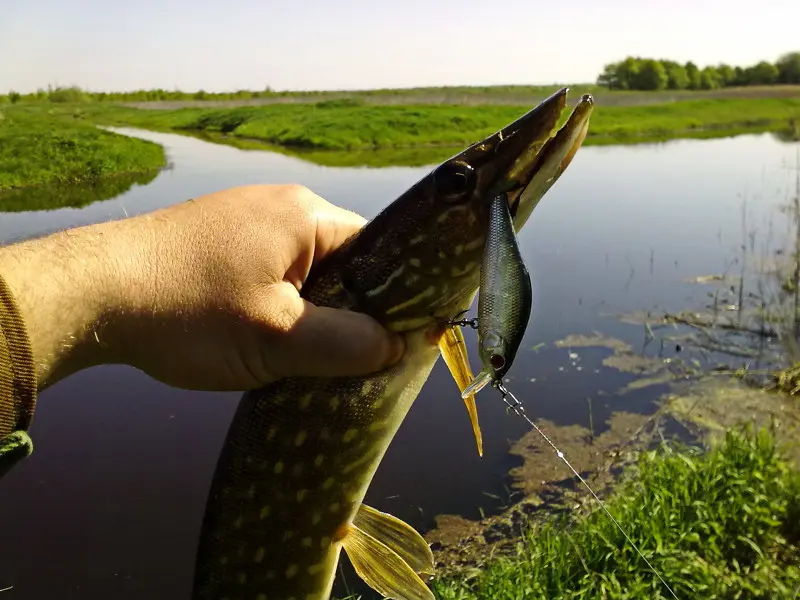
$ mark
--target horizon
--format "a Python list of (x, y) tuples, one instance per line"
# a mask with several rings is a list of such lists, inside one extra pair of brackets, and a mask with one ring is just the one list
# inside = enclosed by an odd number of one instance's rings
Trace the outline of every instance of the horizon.
[[(526, 83), (505, 83), (483, 84), (484, 83), (421, 86), (387, 87), (335, 89), (299, 89), (285, 90), (270, 88), (270, 92), (277, 94), (289, 93), (293, 94), (316, 93), (348, 93), (394, 91), (410, 91), (428, 89), (479, 88), (512, 87), (532, 87), (536, 88), (565, 87), (582, 87), (597, 86), (596, 82), (559, 82), (530, 84)], [(202, 89), (158, 88), (103, 89), (91, 89), (75, 84), (69, 84), (63, 85), (50, 82), (35, 89), (19, 93), (34, 93), (38, 90), (52, 90), (76, 88), (89, 94), (102, 93), (112, 94), (117, 93), (123, 94), (144, 91), (162, 90), (172, 92), (195, 93)], [(263, 92), (263, 89), (247, 88), (213, 90), (205, 89), (201, 90), (209, 94), (231, 94), (238, 91), (255, 92)], [(18, 93), (20, 90), (11, 90)], [(0, 89), (0, 94), (5, 93)]]
[(519, 0), (501, 0), (492, 5), (476, 0), (443, 0), (430, 6), (421, 0), (411, 0), (403, 6), (370, 4), (364, 0), (346, 0), (334, 6), (318, 0), (308, 0), (302, 7), (246, 0), (230, 0), (225, 4), (199, 6), (184, 0), (143, 0), (136, 5), (110, 5), (97, 0), (76, 0), (66, 7), (57, 0), (31, 0), (25, 4), (5, 7), (0, 27), (0, 55), (16, 57), (0, 63), (0, 93), (29, 93), (51, 87), (77, 87), (94, 93), (160, 89), (217, 93), (262, 90), (297, 92), (340, 92), (438, 87), (592, 85), (605, 65), (632, 56), (694, 62), (701, 67), (723, 63), (746, 67), (763, 60), (772, 62), (793, 49), (795, 24), (800, 20), (800, 2), (790, 6), (782, 0), (767, 0), (754, 12), (746, 5), (717, 0), (680, 0), (657, 12), (631, 0), (612, 0), (602, 6), (579, 0), (567, 5), (534, 7)]

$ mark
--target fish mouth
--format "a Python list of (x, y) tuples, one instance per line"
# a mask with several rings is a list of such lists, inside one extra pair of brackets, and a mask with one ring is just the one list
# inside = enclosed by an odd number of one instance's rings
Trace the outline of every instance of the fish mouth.
[(518, 168), (522, 171), (527, 169), (527, 184), (519, 188), (515, 194), (509, 194), (508, 198), (515, 229), (519, 232), (543, 196), (553, 185), (570, 164), (585, 139), (588, 132), (590, 117), (594, 108), (594, 99), (589, 93), (581, 97), (564, 124), (552, 137), (548, 139), (532, 161), (521, 156), (518, 160), (519, 165), (515, 164), (511, 172)]
[(505, 194), (516, 230), (520, 230), (540, 200), (566, 169), (579, 149), (588, 132), (589, 122), (594, 106), (594, 99), (589, 93), (582, 96), (560, 129), (555, 129), (565, 108), (568, 91), (566, 87), (561, 89), (543, 101), (537, 106), (483, 142), (480, 146), (492, 148), (494, 157), (488, 162), (495, 165), (495, 173), (484, 197), (488, 201), (500, 194)]

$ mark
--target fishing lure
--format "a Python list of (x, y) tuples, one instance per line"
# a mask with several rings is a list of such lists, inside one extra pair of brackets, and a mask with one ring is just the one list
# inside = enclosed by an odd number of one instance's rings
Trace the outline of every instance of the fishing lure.
[(489, 383), (496, 386), (511, 367), (525, 332), (530, 317), (532, 305), (532, 288), (530, 276), (522, 258), (507, 200), (505, 194), (499, 194), (492, 199), (489, 210), (489, 226), (481, 266), (477, 326), (472, 322), (458, 322), (458, 324), (469, 324), (478, 329), (479, 355), (484, 368), (462, 392), (463, 398), (473, 395)]

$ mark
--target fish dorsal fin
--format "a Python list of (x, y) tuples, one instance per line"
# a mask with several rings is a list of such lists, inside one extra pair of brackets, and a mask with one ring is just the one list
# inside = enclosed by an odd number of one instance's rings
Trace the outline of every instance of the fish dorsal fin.
[(354, 518), (353, 523), (361, 530), (387, 546), (399, 555), (416, 574), (434, 575), (434, 559), (433, 554), (424, 538), (414, 529), (403, 521), (389, 514), (377, 510), (362, 503)]
[[(466, 344), (460, 327), (448, 327), (439, 340), (439, 348), (445, 363), (462, 393), (473, 378), (473, 374), (469, 362)], [(479, 424), (474, 394), (461, 394), (467, 408), (478, 450), (479, 456), (483, 455), (482, 435)]]
[[(343, 546), (357, 574), (373, 589), (387, 598), (395, 600), (435, 600), (435, 596), (411, 567), (395, 550), (355, 524), (356, 520), (367, 528), (379, 534), (387, 530), (394, 530), (395, 526), (384, 525), (386, 515), (373, 510), (379, 517), (375, 518), (372, 514), (365, 518), (361, 506), (353, 524), (348, 526), (346, 535), (342, 541)], [(398, 520), (406, 527), (410, 527)], [(420, 561), (414, 558), (415, 563)]]

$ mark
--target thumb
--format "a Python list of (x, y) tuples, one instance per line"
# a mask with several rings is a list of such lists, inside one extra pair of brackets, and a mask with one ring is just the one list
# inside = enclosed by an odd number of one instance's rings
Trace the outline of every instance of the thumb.
[(367, 375), (381, 370), (399, 361), (405, 349), (404, 337), (387, 330), (374, 319), (365, 314), (343, 309), (317, 306), (301, 298), (294, 286), (286, 285), (280, 293), (272, 295), (272, 301), (281, 305), (271, 309), (293, 321), (291, 326), (282, 328), (282, 332), (268, 352), (272, 365), (268, 365), (270, 370), (282, 376), (308, 376), (327, 377)]

